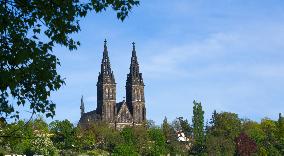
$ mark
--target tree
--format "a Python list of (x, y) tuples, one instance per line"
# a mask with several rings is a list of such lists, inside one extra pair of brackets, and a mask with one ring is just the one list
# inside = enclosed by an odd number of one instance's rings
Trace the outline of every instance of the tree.
[(244, 133), (241, 133), (236, 139), (236, 143), (237, 153), (241, 156), (249, 156), (253, 154), (254, 152), (255, 154), (257, 150), (257, 146), (255, 142), (250, 138), (249, 137), (249, 136)]
[(97, 136), (94, 134), (93, 127), (86, 129), (81, 128), (83, 127), (77, 127), (75, 131), (76, 139), (75, 149), (76, 147), (78, 151), (83, 151), (87, 150), (92, 149), (96, 146), (97, 140)]
[(279, 138), (283, 138), (284, 140), (284, 117), (282, 117), (281, 113), (279, 113), (278, 124), (278, 132)]
[(263, 150), (267, 152), (269, 156), (270, 155), (281, 155), (281, 154), (278, 148), (277, 150), (278, 143), (278, 139), (277, 134), (278, 134), (277, 129), (277, 122), (267, 118), (263, 118), (260, 124), (261, 128), (265, 134), (265, 138), (263, 142), (262, 141)]
[(236, 150), (235, 142), (234, 142), (236, 137), (240, 134), (241, 126), (241, 120), (239, 119), (237, 114), (228, 112), (217, 113), (214, 111), (211, 121), (211, 127), (209, 127), (207, 132), (206, 133), (206, 148), (209, 155), (234, 155)]
[(135, 145), (136, 143), (136, 139), (134, 135), (134, 131), (133, 128), (125, 127), (127, 128), (125, 128), (121, 131), (121, 135), (124, 140), (124, 143), (130, 145)]
[(113, 153), (111, 154), (114, 156), (138, 156), (138, 154), (135, 148), (134, 147), (127, 144), (121, 144), (119, 145), (115, 148)]
[(159, 128), (152, 128), (148, 130), (148, 136), (150, 140), (148, 144), (148, 149), (146, 154), (142, 154), (145, 155), (156, 156), (165, 155), (166, 153), (166, 140), (161, 129)]
[(177, 122), (173, 122), (173, 125), (170, 125), (168, 122), (167, 117), (165, 117), (162, 124), (162, 129), (164, 136), (166, 140), (166, 147), (167, 153), (170, 153), (170, 155), (185, 155), (187, 154), (187, 150), (185, 146), (186, 146), (185, 144), (178, 141), (178, 136), (174, 128), (174, 127), (181, 127), (179, 128), (177, 129), (182, 129), (179, 122), (179, 120), (174, 120)]
[(194, 99), (193, 104), (194, 104), (193, 109), (193, 119), (192, 117), (193, 128), (194, 146), (194, 148), (195, 152), (200, 153), (203, 151), (204, 147), (204, 140), (205, 142), (204, 133), (204, 110), (203, 112), (201, 103), (197, 103)]
[[(57, 153), (57, 149), (54, 147), (52, 142), (50, 139), (50, 135), (47, 124), (42, 118), (37, 118), (34, 120), (29, 121), (31, 122), (26, 123), (22, 120), (13, 123), (7, 124), (7, 125), (4, 130), (3, 128), (4, 134), (0, 137), (7, 136), (3, 142), (1, 142), (1, 146), (3, 145), (7, 154), (12, 153), (20, 153), (28, 155), (40, 154), (47, 155), (54, 155)], [(11, 136), (8, 135), (12, 132), (10, 131), (15, 131), (15, 133)], [(17, 131), (14, 130), (17, 129)]]
[[(133, 7), (139, 4), (139, 0), (88, 0), (84, 1), (74, 0), (30, 0), (26, 1), (20, 0), (2, 0), (0, 3), (0, 89), (0, 117), (6, 117), (19, 118), (18, 106), (22, 105), (29, 104), (32, 114), (39, 113), (43, 113), (48, 117), (53, 117), (55, 113), (55, 104), (49, 98), (51, 92), (59, 89), (64, 84), (64, 80), (57, 72), (57, 66), (61, 64), (58, 59), (53, 53), (53, 47), (57, 44), (69, 48), (69, 50), (75, 50), (81, 43), (74, 40), (70, 35), (80, 31), (79, 19), (86, 16), (88, 12), (92, 11), (98, 13), (110, 7), (117, 13), (117, 18), (123, 21)], [(17, 101), (15, 105), (14, 104), (13, 100)]]
[(52, 135), (51, 139), (55, 145), (58, 149), (71, 149), (74, 147), (76, 138), (75, 137), (75, 130), (73, 125), (69, 120), (65, 119), (66, 120), (60, 121), (57, 120), (52, 122), (49, 125), (50, 132)]
[(284, 119), (281, 114), (282, 113), (279, 113), (279, 117), (277, 125), (278, 125), (278, 143), (277, 147), (279, 150), (280, 152), (281, 150), (281, 154), (284, 155)]
[(167, 120), (167, 117), (165, 117), (162, 124), (162, 129), (165, 137), (167, 141), (167, 143), (169, 139), (171, 134), (170, 133), (171, 129), (170, 131), (170, 126)]
[(189, 123), (187, 119), (184, 120), (183, 117), (179, 117), (178, 119), (181, 129), (184, 133), (186, 136), (186, 137), (190, 137), (192, 134), (192, 128)]
[(244, 132), (252, 139), (260, 146), (264, 140), (265, 140), (266, 136), (263, 130), (262, 129), (260, 124), (256, 122), (248, 120), (244, 120), (242, 126), (242, 131)]

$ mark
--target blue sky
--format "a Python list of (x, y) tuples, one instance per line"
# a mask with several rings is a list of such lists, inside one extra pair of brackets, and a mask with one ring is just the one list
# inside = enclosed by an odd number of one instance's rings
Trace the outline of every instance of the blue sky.
[(65, 48), (58, 46), (54, 49), (54, 53), (60, 58), (62, 66), (58, 68), (60, 74), (66, 78), (66, 84), (58, 92), (54, 92), (50, 98), (57, 103), (56, 115), (55, 119), (69, 119), (74, 123), (78, 122), (80, 115), (80, 99), (83, 94), (87, 112), (96, 109), (96, 84), (102, 56), (104, 38), (108, 39), (108, 48), (112, 67), (117, 83), (117, 101), (121, 101), (125, 95), (125, 87), (126, 75), (129, 71), (131, 51), (131, 42), (136, 42), (136, 48), (141, 70), (145, 83), (145, 92), (147, 112), (147, 118), (160, 123), (166, 115), (171, 121), (176, 117), (183, 116), (191, 121), (193, 100), (200, 101), (203, 105), (206, 119), (209, 119), (214, 109), (218, 111), (228, 111), (238, 113), (241, 118), (248, 118), (259, 121), (265, 116), (276, 120), (279, 112), (284, 111), (284, 80), (284, 0), (175, 0), (143, 0), (140, 5), (133, 10), (124, 22), (117, 20), (115, 12), (109, 10), (100, 14), (92, 14), (81, 20), (81, 32), (73, 36), (83, 44), (77, 51), (70, 52)]

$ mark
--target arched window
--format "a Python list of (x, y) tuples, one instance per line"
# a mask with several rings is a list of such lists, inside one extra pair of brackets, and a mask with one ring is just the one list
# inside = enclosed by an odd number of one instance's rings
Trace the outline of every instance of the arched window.
[(134, 93), (134, 98), (136, 101), (137, 97), (137, 90), (135, 88)]
[(142, 93), (140, 89), (139, 92), (139, 101), (142, 101)]
[(112, 94), (114, 100), (115, 98), (115, 89), (112, 89)]
[(108, 98), (109, 92), (107, 87), (105, 90), (106, 94), (105, 92), (105, 97)]
[(109, 92), (109, 98), (112, 99), (112, 89), (110, 89)]

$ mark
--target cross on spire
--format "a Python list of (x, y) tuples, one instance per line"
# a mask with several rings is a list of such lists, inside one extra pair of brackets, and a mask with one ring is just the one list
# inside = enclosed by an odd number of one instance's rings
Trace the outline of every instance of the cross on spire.
[(135, 43), (136, 42), (132, 42), (133, 47), (132, 54), (132, 61), (133, 59), (137, 60), (136, 56)]
[(132, 54), (131, 58), (130, 71), (129, 75), (131, 75), (131, 77), (139, 78), (139, 67), (138, 60), (136, 54), (135, 46), (135, 42), (132, 42), (133, 47)]
[(104, 51), (106, 51), (107, 47), (107, 40), (105, 38), (104, 43)]

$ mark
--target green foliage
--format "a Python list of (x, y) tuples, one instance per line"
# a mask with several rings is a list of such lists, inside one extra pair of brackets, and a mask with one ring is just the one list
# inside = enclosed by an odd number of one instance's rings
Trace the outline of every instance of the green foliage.
[(147, 135), (148, 131), (145, 127), (141, 126), (137, 126), (139, 127), (133, 127), (134, 136), (135, 140), (135, 147), (140, 154), (146, 153), (147, 149), (147, 146), (149, 141), (149, 137)]
[(2, 136), (6, 136), (1, 144), (4, 149), (9, 153), (20, 153), (30, 155), (34, 154), (53, 155), (57, 155), (58, 150), (56, 148), (53, 144), (53, 143), (50, 139), (50, 135), (47, 124), (46, 123), (42, 118), (38, 118), (34, 120), (33, 120), (28, 123), (23, 122), (25, 121), (19, 120), (20, 121), (14, 123), (8, 124), (0, 130), (3, 130)]
[(166, 152), (166, 143), (165, 136), (163, 134), (162, 130), (158, 128), (150, 128), (148, 132), (149, 139), (150, 139), (148, 143), (148, 148), (147, 155), (156, 156), (164, 155)]
[[(171, 126), (168, 122), (166, 116), (163, 121), (162, 128), (163, 133), (166, 140), (166, 149), (167, 153), (170, 153), (170, 155), (186, 155), (187, 153), (187, 151), (186, 144), (182, 143), (177, 140), (177, 135), (175, 130), (174, 127), (179, 127), (179, 125), (181, 130), (182, 129), (180, 125), (179, 122), (173, 122), (173, 123)], [(180, 120), (175, 120), (178, 121)]]
[(125, 144), (132, 145), (136, 144), (136, 138), (134, 136), (134, 132), (133, 128), (127, 127), (125, 128), (121, 131), (121, 135), (123, 139)]
[(117, 144), (121, 144), (123, 141), (123, 139), (119, 131), (117, 131), (109, 125), (105, 123), (101, 122), (103, 123), (98, 123), (82, 127), (78, 127), (76, 131), (77, 139), (76, 148), (78, 148), (84, 150), (94, 150), (98, 148), (106, 151), (113, 152), (114, 149)]
[(204, 110), (203, 112), (201, 103), (197, 103), (196, 101), (193, 101), (194, 106), (193, 107), (193, 119), (192, 117), (193, 128), (194, 146), (194, 152), (197, 153), (202, 153), (204, 149), (205, 140), (204, 133)]
[(267, 151), (265, 152), (269, 155), (273, 155), (280, 156), (281, 154), (281, 150), (283, 149), (277, 149), (277, 146), (279, 146), (279, 139), (277, 134), (278, 134), (277, 122), (269, 119), (267, 118), (265, 118), (261, 121), (260, 126), (262, 130), (265, 134), (265, 139), (261, 142), (260, 146), (263, 147), (263, 151)]
[(206, 139), (206, 144), (207, 152), (214, 155), (234, 155), (235, 151), (236, 151), (235, 147), (235, 143), (234, 141), (236, 137), (240, 134), (241, 126), (241, 120), (239, 119), (237, 114), (233, 113), (226, 112), (218, 113), (214, 112), (212, 116), (212, 126), (208, 129)]
[(256, 122), (248, 120), (246, 120), (243, 122), (242, 131), (243, 131), (258, 144), (260, 144), (265, 140), (266, 136), (264, 132), (261, 127), (261, 125)]
[(58, 155), (58, 153), (57, 149), (53, 146), (53, 142), (51, 140), (49, 136), (49, 134), (39, 130), (35, 132), (35, 138), (31, 140), (31, 149), (32, 153), (36, 154), (37, 155)]
[(96, 135), (94, 134), (93, 129), (83, 129), (80, 127), (79, 127), (75, 130), (76, 132), (76, 140), (75, 145), (77, 146), (75, 146), (78, 150), (81, 149), (88, 150), (92, 150), (96, 144), (97, 143), (96, 139)]
[(189, 123), (187, 119), (184, 120), (183, 117), (179, 117), (178, 119), (182, 132), (184, 132), (184, 134), (188, 137), (192, 135), (192, 130), (193, 130)]
[(137, 154), (135, 147), (134, 149), (134, 146), (127, 144), (121, 144), (119, 145), (115, 148), (113, 153), (112, 154), (112, 155), (117, 156), (138, 156), (138, 152)]
[(53, 142), (58, 149), (70, 149), (74, 147), (76, 139), (75, 136), (75, 130), (73, 125), (70, 121), (66, 120), (60, 121), (57, 120), (52, 122), (49, 125), (50, 133), (52, 134), (51, 138)]
[(209, 133), (206, 137), (206, 145), (207, 153), (211, 155), (228, 156), (233, 156), (235, 153), (235, 144), (233, 140), (229, 139), (224, 136), (217, 136), (210, 134)]
[[(71, 35), (80, 31), (79, 19), (87, 15), (87, 13), (92, 11), (98, 13), (111, 7), (117, 14), (118, 19), (124, 20), (133, 7), (139, 4), (139, 0), (106, 0), (108, 1), (90, 0), (83, 1), (75, 0), (31, 0), (27, 1), (17, 0), (2, 0), (0, 3), (0, 52), (0, 116), (9, 116), (13, 118), (19, 118), (18, 106), (29, 104), (32, 113), (43, 113), (48, 117), (53, 117), (55, 113), (55, 103), (48, 99), (52, 91), (56, 91), (64, 84), (64, 80), (57, 72), (57, 66), (60, 65), (59, 59), (52, 53), (53, 49), (56, 44), (69, 48), (69, 50), (75, 50), (81, 43), (73, 39)], [(17, 100), (14, 106), (14, 100)]]
[(284, 139), (284, 117), (281, 116), (281, 112), (279, 115), (278, 124), (277, 122), (278, 130), (278, 135), (279, 139)]
[(171, 128), (168, 122), (166, 117), (165, 117), (162, 124), (162, 128), (164, 135), (167, 141), (168, 140), (169, 140), (171, 133)]
[(7, 136), (13, 132), (13, 135), (9, 137), (0, 137), (0, 153), (5, 154), (16, 153), (30, 155), (36, 154), (53, 155), (78, 155), (82, 154), (91, 155), (134, 155), (157, 156), (170, 154), (171, 155), (216, 155), (225, 156), (242, 155), (279, 156), (283, 155), (283, 141), (280, 134), (282, 118), (280, 122), (265, 118), (259, 123), (248, 120), (240, 120), (237, 114), (226, 112), (219, 113), (215, 112), (211, 123), (205, 131), (205, 140), (204, 144), (205, 148), (203, 151), (196, 150), (196, 146), (191, 144), (197, 141), (192, 139), (192, 133), (189, 134), (190, 141), (180, 142), (177, 137), (176, 130), (187, 130), (193, 132), (188, 122), (182, 118), (177, 119), (170, 125), (165, 117), (161, 128), (156, 126), (149, 128), (142, 126), (126, 127), (119, 131), (115, 130), (111, 125), (104, 123), (96, 123), (88, 125), (75, 127), (69, 120), (57, 121), (53, 121), (48, 125), (42, 118), (38, 118), (27, 123), (22, 120), (12, 123), (1, 122), (0, 127), (0, 136)]

